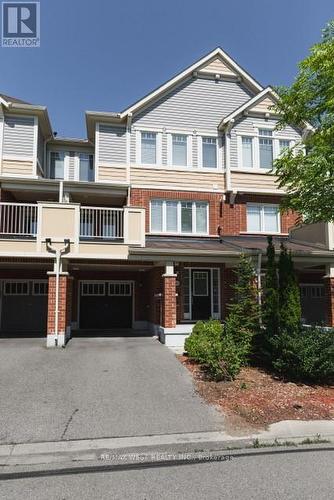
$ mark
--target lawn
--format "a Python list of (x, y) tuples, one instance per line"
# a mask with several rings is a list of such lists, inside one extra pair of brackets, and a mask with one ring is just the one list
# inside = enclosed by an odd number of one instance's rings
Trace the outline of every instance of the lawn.
[(284, 381), (262, 369), (251, 367), (244, 367), (233, 382), (218, 382), (212, 381), (201, 367), (186, 356), (177, 356), (192, 374), (197, 392), (208, 402), (217, 406), (226, 415), (226, 427), (229, 432), (235, 433), (261, 429), (270, 424), (283, 420), (303, 420), (334, 419), (334, 386), (324, 386), (300, 384)]

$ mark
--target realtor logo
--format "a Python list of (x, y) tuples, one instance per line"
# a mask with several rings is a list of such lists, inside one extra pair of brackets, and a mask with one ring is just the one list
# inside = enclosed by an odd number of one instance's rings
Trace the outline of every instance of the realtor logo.
[(2, 2), (2, 37), (1, 42), (3, 47), (13, 47), (17, 48), (26, 47), (40, 47), (40, 2)]

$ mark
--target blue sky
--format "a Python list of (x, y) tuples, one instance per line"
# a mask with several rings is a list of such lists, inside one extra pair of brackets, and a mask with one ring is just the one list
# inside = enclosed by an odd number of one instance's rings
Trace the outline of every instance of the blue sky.
[(219, 45), (261, 83), (279, 85), (291, 83), (296, 73), (296, 63), (307, 55), (308, 48), (320, 38), (321, 30), (328, 20), (334, 16), (334, 0), (167, 0), (41, 0), (41, 48), (0, 48), (0, 92), (21, 98), (30, 102), (47, 106), (53, 127), (59, 136), (86, 137), (84, 110), (120, 111)]

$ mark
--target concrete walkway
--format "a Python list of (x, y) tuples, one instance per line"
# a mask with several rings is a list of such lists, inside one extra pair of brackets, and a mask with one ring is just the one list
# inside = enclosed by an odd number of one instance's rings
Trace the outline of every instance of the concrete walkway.
[(190, 375), (170, 350), (152, 338), (135, 337), (131, 338), (83, 338), (73, 339), (65, 349), (45, 349), (45, 339), (0, 339), (0, 444), (99, 438), (108, 437), (133, 436), (223, 430), (223, 417), (219, 412), (202, 401), (195, 393)]

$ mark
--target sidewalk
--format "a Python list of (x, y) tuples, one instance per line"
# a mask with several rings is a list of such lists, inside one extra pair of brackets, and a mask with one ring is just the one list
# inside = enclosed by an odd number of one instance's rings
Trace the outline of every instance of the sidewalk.
[(307, 440), (316, 443), (323, 440), (330, 443), (334, 443), (334, 421), (283, 421), (271, 425), (267, 431), (245, 436), (232, 436), (224, 432), (216, 431), (206, 432), (154, 435), (59, 441), (14, 444), (0, 446), (0, 476), (18, 466), (32, 466), (46, 463), (49, 468), (56, 467), (63, 463), (83, 462), (96, 461), (115, 464), (122, 463), (129, 463), (151, 461), (154, 456), (163, 460), (167, 453), (175, 457), (183, 453), (194, 453), (198, 452), (207, 453), (220, 450), (227, 450), (254, 447), (254, 440), (258, 447), (281, 444), (297, 444)]

